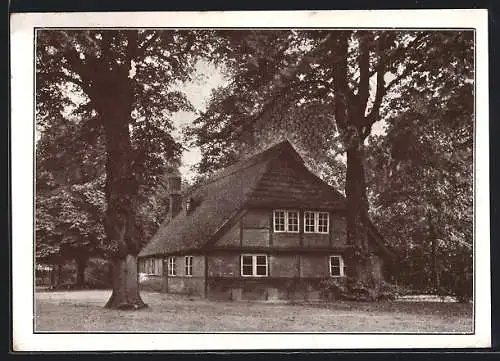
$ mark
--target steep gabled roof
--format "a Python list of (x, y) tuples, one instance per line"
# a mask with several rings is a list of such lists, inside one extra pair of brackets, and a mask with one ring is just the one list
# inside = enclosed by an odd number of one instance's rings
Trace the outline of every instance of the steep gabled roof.
[(339, 209), (345, 209), (345, 198), (338, 192), (309, 171), (300, 156), (288, 141), (283, 141), (254, 156), (236, 163), (218, 172), (202, 185), (194, 189), (189, 196), (193, 201), (194, 208), (187, 213), (183, 210), (173, 219), (166, 219), (160, 226), (158, 231), (140, 253), (138, 257), (198, 249), (207, 243), (225, 223), (229, 221), (245, 206), (272, 206), (278, 204), (282, 206), (301, 206), (318, 208), (323, 207)]

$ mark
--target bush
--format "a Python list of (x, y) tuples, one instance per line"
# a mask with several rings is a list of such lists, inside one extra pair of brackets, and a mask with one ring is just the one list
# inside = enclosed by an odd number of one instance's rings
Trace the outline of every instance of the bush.
[(340, 300), (363, 301), (388, 300), (394, 300), (398, 296), (407, 292), (403, 289), (384, 281), (378, 283), (374, 282), (365, 282), (349, 277), (343, 278), (331, 278), (325, 279), (320, 282), (320, 294), (322, 298), (329, 300)]
[(328, 278), (321, 281), (319, 285), (320, 295), (321, 298), (329, 300), (346, 299), (347, 295), (347, 291), (345, 279), (341, 278)]
[(403, 287), (396, 285), (383, 281), (382, 281), (379, 287), (379, 289), (377, 299), (380, 300), (395, 300), (397, 297), (405, 295), (411, 292), (407, 289)]

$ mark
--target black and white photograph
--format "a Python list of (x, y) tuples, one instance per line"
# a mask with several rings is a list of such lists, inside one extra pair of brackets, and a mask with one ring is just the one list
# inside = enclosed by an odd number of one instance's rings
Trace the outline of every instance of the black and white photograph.
[[(287, 347), (267, 337), (291, 337), (288, 347), (391, 347), (426, 347), (434, 345), (487, 346), (489, 341), (489, 235), (487, 69), (479, 70), (485, 63), (486, 11), (446, 10), (450, 16), (457, 12), (458, 20), (439, 25), (440, 9), (409, 17), (407, 22), (383, 24), (384, 14), (351, 12), (280, 12), (271, 17), (257, 12), (223, 13), (209, 17), (197, 13), (136, 15), (123, 13), (97, 18), (75, 14), (20, 19), (18, 45), (30, 51), (13, 67), (13, 122), (23, 116), (24, 130), (13, 128), (11, 137), (25, 133), (22, 151), (25, 160), (13, 161), (13, 205), (19, 193), (25, 208), (13, 212), (13, 263), (19, 265), (24, 306), (13, 315), (20, 346), (55, 349), (59, 346), (90, 349), (77, 341), (93, 335), (92, 340), (115, 348), (241, 348), (242, 344), (222, 344), (224, 337), (256, 337), (264, 343), (244, 344), (243, 348)], [(143, 337), (150, 335), (179, 343), (157, 344)], [(29, 84), (16, 93), (14, 87), (22, 78)], [(132, 346), (134, 336), (141, 337), (144, 346)], [(15, 51), (16, 27), (12, 27), (13, 58)], [(211, 336), (197, 344), (192, 337)], [(396, 17), (413, 12), (391, 11)], [(20, 167), (30, 175), (22, 180)]]

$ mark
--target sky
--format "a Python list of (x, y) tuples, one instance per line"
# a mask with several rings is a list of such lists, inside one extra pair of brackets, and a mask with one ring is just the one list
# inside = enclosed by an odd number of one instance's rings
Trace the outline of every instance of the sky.
[[(196, 73), (193, 80), (178, 86), (178, 90), (184, 92), (191, 103), (197, 111), (203, 111), (206, 107), (211, 93), (214, 88), (225, 84), (226, 80), (220, 71), (214, 65), (204, 62), (198, 62)], [(189, 147), (182, 135), (182, 129), (191, 124), (196, 117), (195, 112), (188, 112), (182, 111), (174, 114), (173, 122), (175, 127), (174, 136), (177, 139), (188, 149), (183, 152), (182, 159), (182, 164), (179, 170), (183, 178), (190, 181), (196, 174), (190, 169), (201, 160), (201, 153), (199, 147)]]

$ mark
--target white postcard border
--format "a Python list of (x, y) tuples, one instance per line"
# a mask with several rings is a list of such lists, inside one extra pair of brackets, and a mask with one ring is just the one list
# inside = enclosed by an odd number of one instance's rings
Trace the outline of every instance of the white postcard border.
[[(487, 11), (480, 9), (456, 10), (369, 10), (364, 11), (210, 12), (144, 13), (31, 13), (11, 15), (11, 97), (12, 235), (12, 305), (14, 350), (34, 351), (65, 350), (77, 351), (92, 350), (181, 350), (276, 349), (319, 349), (414, 348), (487, 347), (491, 344), (489, 185), (488, 44)], [(475, 314), (475, 335), (358, 334), (112, 334), (34, 334), (33, 329), (33, 214), (33, 196), (34, 92), (33, 69), (34, 27), (286, 27), (309, 27), (432, 28), (476, 28), (476, 101), (475, 256), (476, 297)]]

